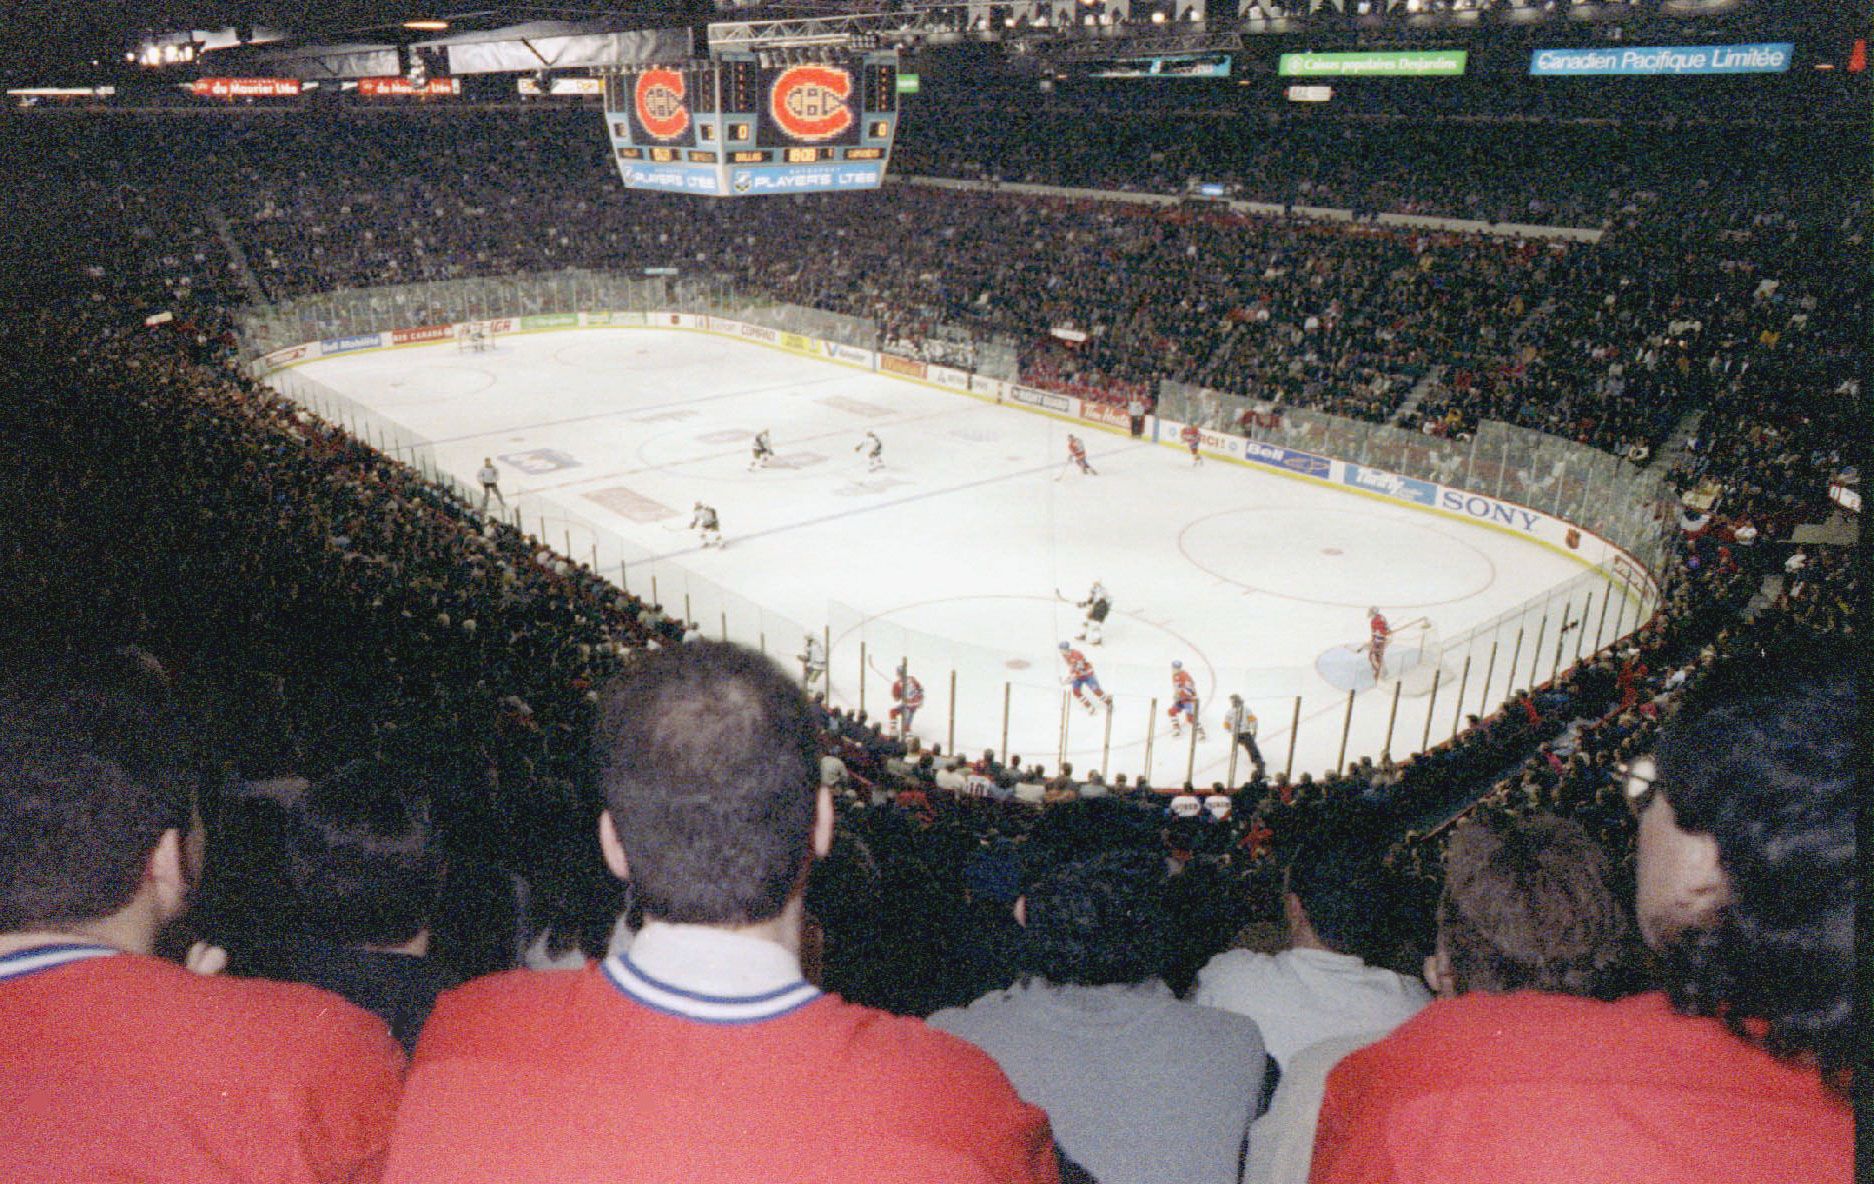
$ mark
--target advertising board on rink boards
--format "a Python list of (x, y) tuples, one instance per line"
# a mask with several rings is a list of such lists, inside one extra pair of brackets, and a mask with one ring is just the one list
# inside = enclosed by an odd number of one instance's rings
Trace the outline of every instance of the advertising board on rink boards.
[(1031, 387), (1011, 384), (1006, 395), (1009, 401), (1061, 414), (1074, 415), (1076, 400), (1070, 397)]
[[(1526, 507), (1463, 489), (1435, 484), (1382, 470), (1273, 445), (1208, 429), (1200, 429), (1202, 447), (1212, 453), (1238, 458), (1249, 463), (1346, 486), (1399, 503), (1438, 511), (1534, 539), (1592, 566), (1615, 561), (1636, 574), (1630, 581), (1652, 586), (1651, 577), (1621, 549), (1580, 526)], [(1158, 421), (1160, 441), (1174, 441), (1185, 425), (1168, 419)]]
[(928, 370), (929, 380), (955, 389), (967, 391), (971, 389), (971, 376), (968, 372), (945, 366), (931, 365)]
[(1123, 408), (1083, 399), (1080, 403), (1080, 417), (1090, 422), (1126, 429), (1130, 427), (1130, 421)]
[(927, 378), (927, 367), (924, 362), (887, 353), (880, 353), (877, 366), (881, 372), (922, 380)]
[(871, 369), (875, 368), (877, 355), (872, 351), (828, 341), (821, 343), (827, 357), (834, 360)]

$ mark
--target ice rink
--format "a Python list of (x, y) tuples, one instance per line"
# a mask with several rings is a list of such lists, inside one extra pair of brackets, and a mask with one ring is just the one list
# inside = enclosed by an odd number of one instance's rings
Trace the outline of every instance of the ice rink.
[[(1261, 720), (1259, 742), (1272, 771), (1335, 768), (1350, 715), (1346, 671), (1363, 666), (1367, 607), (1378, 605), (1396, 625), (1425, 617), (1444, 639), (1499, 620), (1471, 649), (1443, 653), (1437, 696), (1428, 695), (1430, 669), (1355, 689), (1345, 758), (1407, 753), (1450, 736), (1464, 713), (1487, 710), (1579, 649), (1586, 628), (1538, 641), (1537, 608), (1553, 590), (1581, 586), (1584, 567), (1560, 553), (1490, 528), (1221, 459), (1194, 466), (1182, 449), (703, 332), (614, 328), (502, 336), (490, 352), (462, 352), (452, 343), (319, 360), (275, 379), (367, 436), (419, 437), (436, 465), (468, 486), (487, 456), (526, 528), (671, 611), (793, 662), (806, 632), (831, 635), (831, 699), (885, 714), (892, 671), (905, 660), (927, 695), (915, 732), (973, 754), (989, 747), (1051, 766), (1064, 754), (1078, 769), (1206, 785), (1230, 770), (1230, 744), (1219, 723), (1227, 694), (1240, 692)], [(1103, 646), (1082, 646), (1114, 703), (1110, 716), (1066, 704), (1058, 646), (1081, 628), (1077, 601), (1097, 577), (1114, 597)], [(1172, 660), (1195, 673), (1208, 737), (1196, 745), (1168, 734)], [(718, 508), (728, 546), (704, 550), (687, 527), (696, 500)], [(750, 441), (766, 427), (779, 454), (768, 468), (750, 472)], [(1067, 432), (1083, 437), (1097, 477), (1065, 467)], [(883, 438), (885, 469), (872, 473), (855, 447), (869, 428)], [(1585, 612), (1607, 594), (1577, 595)]]

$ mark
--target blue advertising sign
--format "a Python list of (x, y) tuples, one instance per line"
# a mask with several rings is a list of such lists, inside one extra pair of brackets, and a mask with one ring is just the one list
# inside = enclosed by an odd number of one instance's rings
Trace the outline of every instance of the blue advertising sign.
[(844, 162), (824, 165), (770, 166), (759, 168), (734, 168), (730, 174), (730, 189), (734, 194), (741, 195), (871, 189), (880, 187), (884, 170), (883, 162)]
[(1345, 468), (1343, 479), (1346, 484), (1398, 500), (1407, 501), (1426, 506), (1435, 506), (1438, 498), (1438, 487), (1432, 483), (1350, 463)]
[(1532, 53), (1530, 71), (1531, 76), (1732, 74), (1743, 73), (1787, 73), (1793, 56), (1793, 43), (1747, 43), (1726, 45), (1603, 48), (1591, 47), (1540, 49)]
[(1326, 458), (1252, 440), (1244, 440), (1244, 459), (1318, 478), (1329, 478), (1332, 463)]
[(668, 163), (657, 164), (621, 160), (618, 164), (625, 186), (670, 192), (717, 195), (720, 191), (717, 167), (710, 165), (695, 165)]
[(329, 355), (356, 350), (374, 348), (380, 345), (380, 334), (373, 333), (322, 340), (321, 345), (322, 354)]

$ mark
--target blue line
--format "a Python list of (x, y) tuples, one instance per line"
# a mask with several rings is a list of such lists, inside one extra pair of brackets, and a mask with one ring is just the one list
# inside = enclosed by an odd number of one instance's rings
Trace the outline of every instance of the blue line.
[[(637, 416), (671, 408), (680, 408), (720, 400), (820, 385), (843, 380), (846, 376), (836, 375), (825, 379), (792, 382), (720, 393), (715, 395), (592, 414), (551, 421), (543, 421), (494, 429), (462, 436), (441, 438), (428, 441), (430, 447), (540, 429), (608, 418)], [(373, 408), (375, 414), (385, 414)], [(407, 425), (400, 425), (413, 432)]]
[[(876, 511), (892, 508), (920, 500), (938, 497), (1059, 468), (1070, 462), (1062, 461), (990, 477), (959, 485), (908, 495), (862, 507), (826, 515), (746, 535), (727, 535), (725, 541), (731, 543), (764, 538)], [(678, 551), (652, 555), (638, 562), (656, 562), (702, 552), (704, 548), (697, 546)], [(1149, 443), (1142, 441), (1131, 446), (1100, 453), (1089, 453), (1089, 457), (1104, 457), (1142, 447), (1152, 447)]]

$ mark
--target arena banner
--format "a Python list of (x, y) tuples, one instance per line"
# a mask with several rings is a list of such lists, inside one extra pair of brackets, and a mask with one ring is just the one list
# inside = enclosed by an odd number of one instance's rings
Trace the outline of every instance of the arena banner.
[(947, 366), (932, 365), (928, 369), (928, 376), (931, 381), (956, 389), (968, 391), (971, 387), (970, 373)]
[(1278, 75), (1285, 77), (1424, 76), (1457, 76), (1465, 73), (1468, 52), (1461, 50), (1437, 50), (1431, 51), (1292, 53), (1281, 54), (1278, 60)]
[(377, 333), (369, 333), (322, 340), (320, 344), (321, 355), (332, 355), (366, 349), (378, 348), (382, 344), (381, 335)]
[(315, 347), (310, 344), (301, 344), (273, 351), (263, 356), (262, 361), (271, 369), (277, 369), (300, 361), (308, 357)]
[(1031, 387), (1019, 385), (1011, 385), (1008, 389), (1008, 399), (1013, 402), (1035, 407), (1060, 414), (1074, 415), (1076, 400), (1070, 397)]
[(453, 326), (445, 324), (391, 330), (390, 339), (392, 345), (398, 345), (441, 340), (450, 337), (453, 331)]
[(873, 370), (876, 364), (876, 356), (872, 351), (829, 341), (821, 343), (827, 358)]
[(744, 323), (739, 326), (739, 334), (742, 338), (755, 340), (771, 344), (779, 344), (781, 340), (780, 332), (764, 326)]
[(1529, 74), (1535, 76), (1626, 75), (1690, 75), (1788, 72), (1793, 57), (1793, 43), (1748, 43), (1721, 45), (1646, 47), (1586, 47), (1539, 49), (1532, 53)]
[(1438, 502), (1439, 491), (1437, 484), (1348, 462), (1344, 467), (1342, 479), (1347, 485), (1398, 500), (1411, 502), (1425, 506), (1435, 506)]
[(818, 355), (822, 352), (819, 347), (820, 343), (814, 339), (797, 333), (783, 332), (780, 336), (780, 344), (783, 348), (793, 352), (811, 355)]
[(1333, 464), (1329, 459), (1310, 453), (1302, 452), (1253, 440), (1244, 440), (1242, 445), (1244, 459), (1260, 464), (1283, 469), (1319, 479), (1330, 479)]
[(452, 77), (430, 78), (419, 84), (403, 76), (365, 77), (357, 80), (358, 95), (365, 97), (431, 97), (456, 96), (461, 93), (460, 79)]
[(924, 380), (927, 376), (927, 368), (924, 362), (883, 352), (879, 356), (878, 371)]
[(570, 327), (577, 327), (579, 320), (577, 313), (557, 313), (524, 316), (520, 318), (520, 330), (525, 331)]
[(219, 98), (296, 97), (302, 93), (301, 80), (293, 78), (248, 78), (213, 77), (198, 79), (188, 84), (188, 90), (197, 96)]
[(1129, 430), (1130, 421), (1123, 408), (1082, 399), (1080, 409), (1080, 416), (1087, 421)]
[(1510, 527), (1524, 533), (1536, 533), (1538, 524), (1548, 516), (1511, 503), (1506, 503), (1477, 493), (1442, 486), (1437, 503), (1438, 508), (1465, 515), (1474, 519)]

